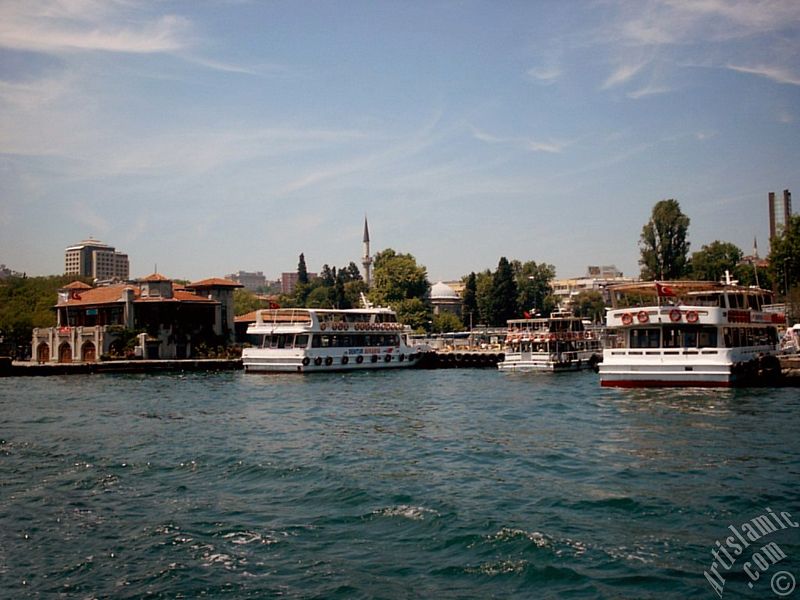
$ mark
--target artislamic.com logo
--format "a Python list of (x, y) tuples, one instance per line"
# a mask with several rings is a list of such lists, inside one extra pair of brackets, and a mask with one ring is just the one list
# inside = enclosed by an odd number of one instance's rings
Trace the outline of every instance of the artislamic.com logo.
[[(767, 507), (766, 512), (738, 526), (731, 525), (727, 528), (732, 534), (722, 541), (716, 540), (711, 552), (714, 559), (709, 570), (703, 572), (705, 577), (716, 594), (722, 598), (727, 575), (733, 568), (738, 558), (747, 551), (750, 555), (741, 568), (749, 579), (748, 586), (750, 590), (775, 565), (788, 557), (776, 542), (770, 541), (751, 549), (751, 545), (760, 543), (764, 537), (782, 530), (800, 527), (800, 523), (793, 520), (791, 514), (787, 512), (777, 513)], [(790, 595), (795, 589), (795, 579), (791, 572), (781, 570), (773, 573), (770, 582), (771, 589), (776, 596), (783, 597)]]

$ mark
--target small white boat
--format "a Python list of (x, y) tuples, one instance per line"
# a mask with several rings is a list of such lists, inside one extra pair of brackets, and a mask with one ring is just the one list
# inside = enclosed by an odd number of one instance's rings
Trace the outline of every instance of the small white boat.
[(268, 309), (257, 311), (256, 322), (248, 327), (247, 333), (260, 341), (256, 347), (245, 348), (241, 354), (245, 372), (286, 372), (301, 373), (373, 369), (404, 368), (413, 366), (420, 357), (420, 348), (409, 345), (407, 328), (398, 322), (394, 311), (387, 308), (350, 309), (346, 310), (297, 308), (293, 309)]
[(587, 329), (582, 320), (568, 312), (554, 312), (549, 318), (509, 319), (504, 348), (505, 359), (498, 364), (498, 369), (505, 371), (547, 371), (551, 372), (572, 371), (596, 367), (602, 355), (602, 345), (596, 332)]
[(749, 383), (767, 371), (780, 369), (778, 358), (778, 326), (785, 323), (785, 315), (763, 311), (763, 306), (769, 303), (771, 293), (765, 290), (728, 283), (682, 281), (678, 282), (644, 282), (610, 287), (613, 308), (607, 310), (607, 324), (610, 334), (599, 370), (603, 386), (624, 387), (700, 386), (705, 387), (724, 387)]

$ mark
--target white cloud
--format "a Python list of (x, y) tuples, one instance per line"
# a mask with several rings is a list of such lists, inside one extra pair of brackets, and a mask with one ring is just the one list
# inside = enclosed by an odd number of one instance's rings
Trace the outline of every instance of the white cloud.
[(552, 84), (561, 77), (562, 73), (558, 67), (552, 66), (547, 66), (543, 67), (538, 67), (532, 68), (527, 71), (527, 75), (539, 83), (546, 85)]
[(627, 64), (619, 66), (601, 85), (601, 89), (608, 89), (628, 82), (641, 72), (647, 63), (637, 63), (635, 64)]
[(112, 2), (98, 2), (91, 0), (55, 0), (7, 3), (0, 6), (0, 47), (56, 54), (73, 51), (102, 51), (128, 53), (174, 52), (188, 45), (189, 22), (185, 18), (174, 15), (164, 15), (157, 18), (143, 18), (128, 11), (126, 3)]
[(800, 85), (800, 76), (789, 69), (784, 67), (763, 65), (750, 66), (736, 65), (729, 64), (726, 68), (739, 72), (763, 77), (782, 84), (796, 85)]
[(490, 144), (498, 144), (509, 145), (535, 152), (560, 153), (570, 144), (566, 142), (551, 140), (547, 141), (537, 140), (531, 138), (513, 137), (500, 137), (484, 132), (473, 127), (472, 132), (473, 137), (478, 140)]

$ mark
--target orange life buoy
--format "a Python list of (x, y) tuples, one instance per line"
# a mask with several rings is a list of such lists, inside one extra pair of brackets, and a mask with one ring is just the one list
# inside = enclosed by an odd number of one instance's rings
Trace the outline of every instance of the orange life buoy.
[(642, 310), (637, 313), (637, 319), (639, 323), (647, 323), (649, 320), (649, 316), (647, 312), (643, 310)]
[(686, 321), (689, 323), (696, 323), (698, 320), (699, 316), (697, 312), (695, 311), (688, 311), (686, 314)]
[(623, 325), (630, 325), (633, 321), (633, 316), (629, 313), (624, 313), (621, 318)]
[(557, 337), (555, 333), (551, 333), (550, 335), (549, 333), (549, 339), (550, 341), (554, 341), (558, 338)]
[(591, 332), (587, 331), (585, 331), (584, 334), (584, 339), (586, 339), (588, 340), (592, 338), (592, 336)]
[(320, 325), (320, 329), (321, 331), (325, 331), (327, 326), (325, 323), (321, 323)]
[(674, 308), (670, 311), (669, 316), (671, 321), (674, 322), (678, 322), (680, 321), (682, 317), (682, 312), (678, 309)]

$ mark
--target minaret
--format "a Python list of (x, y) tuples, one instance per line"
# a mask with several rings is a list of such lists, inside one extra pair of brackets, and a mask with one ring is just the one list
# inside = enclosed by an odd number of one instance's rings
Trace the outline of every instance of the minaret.
[(363, 242), (363, 249), (362, 264), (364, 272), (364, 280), (368, 288), (371, 284), (371, 271), (370, 271), (373, 260), (370, 254), (370, 242), (367, 218), (365, 215)]

